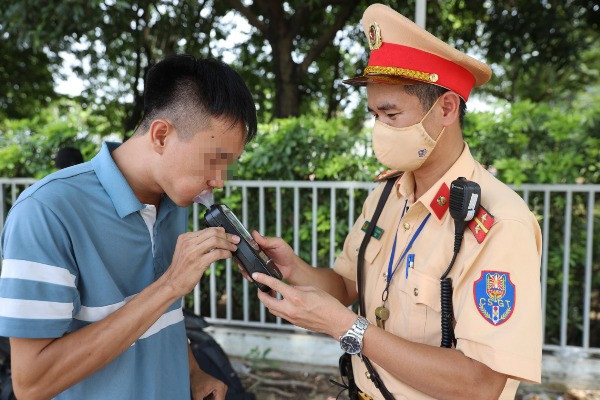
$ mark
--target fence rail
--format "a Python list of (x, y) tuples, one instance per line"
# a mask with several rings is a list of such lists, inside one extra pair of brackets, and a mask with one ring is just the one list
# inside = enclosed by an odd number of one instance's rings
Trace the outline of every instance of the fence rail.
[[(543, 234), (543, 247), (541, 271), (544, 349), (559, 353), (563, 352), (582, 351), (588, 354), (600, 354), (600, 264), (598, 258), (600, 227), (599, 185), (554, 185), (524, 184), (515, 189), (538, 217)], [(313, 265), (330, 266), (341, 249), (345, 235), (350, 229), (358, 214), (364, 198), (376, 185), (372, 183), (353, 182), (267, 181), (229, 181), (221, 194), (246, 226), (257, 228), (261, 233), (284, 237), (294, 250)], [(302, 330), (267, 313), (254, 294), (255, 289), (248, 284), (228, 261), (212, 264), (206, 277), (202, 280), (188, 300), (196, 313), (205, 316), (209, 323), (294, 331)], [(36, 180), (27, 178), (11, 179), (0, 179), (0, 229), (3, 225), (6, 214), (20, 192)], [(190, 229), (196, 230), (202, 228), (201, 207), (194, 205), (191, 209)]]

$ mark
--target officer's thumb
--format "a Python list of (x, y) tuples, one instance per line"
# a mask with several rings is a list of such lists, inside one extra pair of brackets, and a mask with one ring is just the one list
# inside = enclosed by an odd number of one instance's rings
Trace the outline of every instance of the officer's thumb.
[(254, 230), (252, 233), (252, 235), (254, 239), (259, 245), (261, 247), (264, 249), (268, 249), (276, 247), (276, 240), (277, 238), (266, 237), (261, 235), (258, 231)]

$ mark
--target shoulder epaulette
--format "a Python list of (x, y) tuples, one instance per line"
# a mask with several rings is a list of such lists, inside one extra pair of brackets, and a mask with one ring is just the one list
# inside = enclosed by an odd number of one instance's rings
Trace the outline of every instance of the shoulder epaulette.
[(468, 226), (473, 233), (478, 243), (482, 243), (487, 235), (492, 226), (494, 222), (494, 217), (482, 206), (480, 206), (476, 215), (469, 223)]
[(392, 178), (401, 176), (403, 173), (403, 171), (397, 170), (387, 170), (382, 172), (372, 181), (376, 182), (380, 182), (384, 180)]

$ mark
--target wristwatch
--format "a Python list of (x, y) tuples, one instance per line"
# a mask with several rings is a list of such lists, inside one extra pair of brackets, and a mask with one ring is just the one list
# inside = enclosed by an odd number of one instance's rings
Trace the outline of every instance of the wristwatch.
[(343, 351), (351, 355), (359, 354), (362, 350), (362, 346), (363, 336), (369, 324), (369, 322), (365, 317), (359, 316), (352, 326), (345, 334), (340, 337), (340, 345)]

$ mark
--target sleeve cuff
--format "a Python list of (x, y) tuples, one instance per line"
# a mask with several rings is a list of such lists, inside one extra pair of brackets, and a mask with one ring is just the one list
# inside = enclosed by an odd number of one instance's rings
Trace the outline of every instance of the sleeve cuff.
[(486, 365), (493, 370), (510, 376), (522, 381), (534, 383), (541, 383), (541, 355), (539, 360), (534, 360), (507, 352), (501, 352), (489, 346), (464, 339), (458, 339), (457, 350), (461, 351), (465, 356), (478, 361)]
[(66, 333), (71, 322), (71, 320), (67, 320), (59, 319), (50, 321), (46, 320), (26, 319), (4, 317), (0, 317), (0, 336), (23, 338), (57, 338), (61, 337)]

